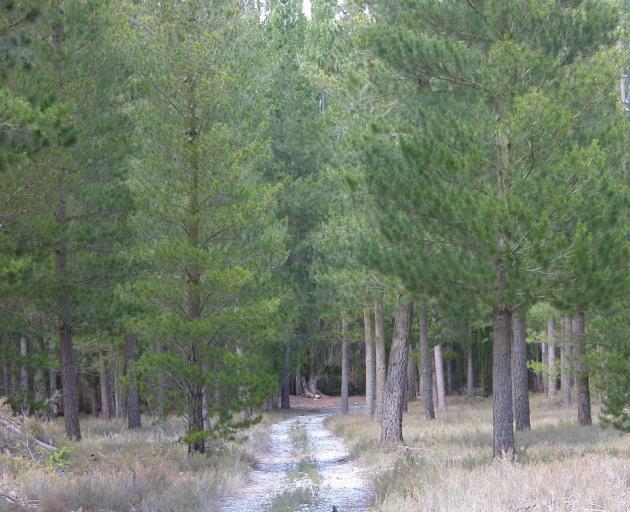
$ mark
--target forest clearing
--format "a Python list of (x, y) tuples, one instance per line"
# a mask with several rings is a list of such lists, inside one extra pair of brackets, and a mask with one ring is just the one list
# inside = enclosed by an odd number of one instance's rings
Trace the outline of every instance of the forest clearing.
[(0, 510), (59, 512), (302, 512), (397, 511), (616, 512), (630, 509), (630, 1), (615, 0), (0, 0)]

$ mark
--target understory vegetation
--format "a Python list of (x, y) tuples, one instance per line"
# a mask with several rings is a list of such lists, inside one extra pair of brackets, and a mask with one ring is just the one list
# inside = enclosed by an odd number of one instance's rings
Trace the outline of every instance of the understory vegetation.
[(403, 428), (405, 444), (383, 452), (379, 445), (379, 430), (376, 423), (365, 422), (361, 414), (331, 417), (326, 424), (344, 439), (353, 456), (366, 466), (366, 473), (372, 475), (373, 509), (382, 512), (467, 510), (477, 512), (493, 511), (544, 512), (572, 510), (618, 512), (628, 511), (630, 504), (630, 438), (612, 428), (603, 429), (598, 425), (583, 427), (576, 425), (573, 417), (575, 410), (543, 397), (532, 397), (532, 429), (516, 434), (516, 462), (493, 461), (487, 457), (487, 446), (491, 438), (491, 403), (488, 399), (454, 397), (448, 400), (448, 407), (434, 420), (425, 419), (421, 402), (411, 402), (405, 415)]

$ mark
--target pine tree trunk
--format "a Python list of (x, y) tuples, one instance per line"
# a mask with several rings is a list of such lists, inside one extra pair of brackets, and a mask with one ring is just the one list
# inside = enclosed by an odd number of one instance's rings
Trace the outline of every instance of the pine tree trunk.
[(548, 398), (552, 398), (555, 396), (557, 388), (556, 382), (557, 378), (556, 372), (555, 353), (556, 336), (555, 321), (552, 317), (548, 322), (547, 332), (548, 342), (547, 350), (548, 354), (547, 365), (548, 376), (547, 383), (547, 394)]
[(436, 344), (434, 347), (435, 369), (438, 409), (441, 410), (445, 410), (446, 406), (445, 389), (444, 367), (443, 362), (442, 348), (441, 344)]
[(290, 409), (290, 379), (291, 375), (290, 360), (290, 347), (288, 342), (284, 348), (283, 371), (283, 378), (280, 389), (281, 395), (281, 409)]
[(366, 410), (367, 414), (370, 418), (374, 418), (375, 402), (375, 372), (374, 349), (372, 337), (371, 312), (369, 304), (365, 304), (363, 312), (364, 321), (365, 351), (366, 377)]
[(512, 398), (511, 361), (512, 330), (511, 315), (509, 309), (505, 306), (494, 309), (493, 334), (493, 379), (492, 384), (494, 405), (493, 410), (493, 456), (513, 458), (514, 449)]
[(127, 406), (128, 426), (130, 429), (141, 428), (141, 417), (139, 399), (136, 364), (137, 358), (137, 336), (133, 333), (125, 333), (125, 351), (127, 383)]
[[(166, 406), (165, 408), (165, 385), (163, 373), (159, 371), (156, 379), (157, 383), (157, 388), (156, 392), (157, 396), (157, 413), (158, 417), (163, 418), (165, 415)], [(156, 348), (156, 353), (160, 354), (163, 353), (163, 348), (161, 344), (158, 344)]]
[(99, 351), (99, 382), (101, 402), (101, 415), (104, 419), (111, 420), (112, 416), (111, 406), (111, 401), (107, 368), (107, 357), (105, 351)]
[(411, 324), (412, 304), (406, 304), (398, 307), (395, 313), (394, 324), (394, 335), (391, 348), (384, 392), (380, 423), (381, 427), (381, 434), (380, 439), (381, 445), (401, 443), (403, 439), (402, 434), (402, 422), (404, 399), (404, 394), (407, 377), (406, 373), (409, 353), (409, 337)]
[(526, 325), (525, 310), (519, 309), (514, 311), (512, 318), (513, 341), (511, 358), (513, 408), (513, 412), (515, 425), (517, 431), (530, 429), (530, 415), (527, 364)]
[[(39, 363), (35, 370), (33, 379), (34, 389), (34, 395), (35, 401), (39, 404), (44, 404), (46, 397), (46, 389), (44, 372), (44, 368)], [(37, 350), (38, 354), (44, 354), (44, 341), (41, 337), (37, 339)]]
[(342, 311), (341, 322), (341, 331), (342, 335), (341, 354), (341, 414), (348, 414), (349, 410), (349, 365), (348, 352), (347, 329), (347, 321)]
[(202, 387), (197, 384), (192, 384), (189, 389), (188, 404), (188, 434), (194, 437), (188, 441), (188, 454), (199, 453), (205, 453), (205, 440), (201, 434), (204, 430), (203, 403), (203, 392)]
[(407, 376), (407, 380), (406, 395), (407, 401), (417, 401), (417, 395), (416, 393), (418, 380), (416, 363), (412, 357), (408, 357)]
[(467, 347), (466, 353), (467, 361), (466, 381), (467, 389), (467, 395), (471, 397), (474, 393), (474, 369), (473, 348), (472, 339)]
[(446, 395), (450, 397), (453, 393), (453, 369), (452, 360), (448, 359), (446, 362)]
[(547, 396), (548, 382), (548, 343), (544, 342), (541, 342), (541, 361), (543, 369), (539, 376), (541, 381), (540, 391), (543, 396)]
[(20, 389), (22, 410), (25, 415), (30, 415), (29, 394), (29, 376), (27, 359), (28, 357), (28, 340), (23, 336), (20, 340), (20, 358), (21, 362), (20, 371)]
[(584, 317), (584, 313), (580, 312), (573, 319), (573, 329), (575, 349), (576, 369), (576, 386), (578, 413), (578, 424), (584, 426), (592, 424), (590, 396), (589, 377), (587, 364), (585, 360), (586, 353), (586, 349), (584, 337), (585, 332)]
[(432, 375), (432, 358), (430, 352), (428, 340), (428, 325), (426, 312), (424, 308), (420, 311), (419, 320), (419, 332), (420, 369), (422, 385), (422, 391), (425, 410), (425, 415), (427, 419), (435, 419), (433, 396)]
[[(49, 387), (50, 399), (48, 413), (49, 418), (56, 418), (58, 414), (57, 382), (57, 371), (54, 365), (49, 368)], [(57, 345), (54, 337), (49, 338), (49, 356), (51, 361), (56, 360)]]
[(381, 409), (383, 402), (383, 397), (387, 371), (387, 361), (385, 345), (384, 326), (382, 303), (378, 300), (375, 304), (375, 344), (376, 378), (376, 416), (380, 421), (381, 413)]
[(569, 316), (562, 319), (563, 331), (563, 336), (561, 348), (561, 380), (562, 402), (564, 406), (568, 406), (572, 403), (571, 390), (570, 362), (571, 356), (571, 342), (573, 334), (572, 331), (572, 320)]
[[(67, 283), (67, 242), (63, 233), (55, 250), (55, 268), (57, 283), (61, 288), (57, 297), (57, 313), (59, 321), (60, 353), (64, 417), (66, 434), (68, 438), (77, 440), (81, 438), (77, 389), (77, 376), (70, 315), (70, 298), (64, 287)], [(57, 221), (63, 224), (66, 220), (66, 190), (62, 185), (58, 190), (59, 203), (56, 213)]]

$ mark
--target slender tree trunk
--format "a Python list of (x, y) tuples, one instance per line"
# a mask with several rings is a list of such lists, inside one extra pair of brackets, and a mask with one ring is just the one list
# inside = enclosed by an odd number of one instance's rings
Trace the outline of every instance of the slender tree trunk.
[(453, 360), (449, 359), (446, 362), (446, 395), (450, 397), (453, 393), (453, 374), (452, 361)]
[[(48, 414), (50, 418), (56, 418), (58, 414), (57, 382), (57, 371), (55, 365), (49, 367), (49, 386), (50, 398)], [(49, 355), (51, 362), (56, 360), (57, 345), (54, 337), (49, 338)]]
[(125, 351), (127, 383), (127, 406), (128, 426), (130, 429), (141, 428), (141, 419), (138, 388), (136, 364), (137, 358), (137, 336), (133, 333), (125, 333)]
[[(162, 372), (158, 372), (156, 380), (157, 384), (157, 388), (156, 392), (157, 396), (157, 415), (162, 419), (165, 415), (165, 386), (164, 377)], [(163, 348), (161, 343), (156, 346), (156, 353), (160, 354), (163, 353)]]
[(567, 316), (562, 319), (563, 331), (563, 336), (561, 348), (561, 381), (562, 401), (564, 406), (568, 406), (572, 403), (571, 392), (571, 378), (570, 373), (571, 361), (571, 341), (573, 336), (572, 329), (572, 318)]
[(342, 359), (341, 366), (341, 414), (348, 414), (349, 408), (349, 367), (348, 352), (347, 329), (347, 321), (342, 311), (341, 320), (342, 341), (341, 350), (341, 355)]
[[(33, 379), (34, 387), (34, 395), (35, 401), (39, 404), (43, 404), (46, 399), (46, 390), (44, 370), (43, 366), (40, 363), (35, 370)], [(44, 353), (44, 341), (41, 337), (37, 339), (37, 351), (40, 355)]]
[(435, 419), (433, 396), (432, 375), (432, 358), (430, 352), (428, 340), (428, 325), (426, 311), (423, 307), (419, 315), (419, 333), (420, 369), (422, 385), (422, 391), (425, 409), (425, 415), (427, 419)]
[(24, 337), (20, 337), (20, 358), (21, 362), (20, 371), (20, 389), (22, 408), (25, 415), (30, 415), (29, 394), (29, 375), (27, 359), (28, 357), (28, 340)]
[(437, 388), (437, 394), (438, 410), (445, 410), (446, 406), (445, 391), (445, 385), (444, 370), (442, 348), (441, 344), (436, 344), (434, 347), (435, 369), (436, 380)]
[(540, 375), (539, 374), (541, 384), (540, 389), (540, 393), (545, 396), (547, 395), (548, 383), (548, 343), (544, 342), (541, 342), (541, 360), (543, 369)]
[(99, 353), (99, 378), (101, 402), (101, 416), (109, 421), (112, 417), (110, 391), (109, 386), (109, 381), (107, 369), (107, 357), (105, 351), (101, 350)]
[(367, 414), (371, 419), (374, 418), (375, 402), (375, 377), (376, 379), (375, 371), (374, 350), (372, 336), (371, 313), (369, 304), (365, 304), (363, 312), (364, 320), (365, 344), (366, 383), (366, 410)]
[(512, 359), (511, 359), (513, 407), (513, 411), (515, 426), (517, 431), (530, 429), (530, 415), (527, 364), (526, 324), (525, 309), (518, 309), (513, 312), (512, 321), (513, 338)]
[(383, 396), (387, 372), (387, 361), (385, 345), (384, 324), (382, 302), (378, 301), (375, 304), (375, 344), (376, 378), (376, 414), (379, 421), (381, 416), (381, 409), (383, 402)]
[(492, 385), (494, 402), (493, 413), (493, 457), (500, 457), (504, 456), (512, 459), (514, 451), (513, 418), (512, 407), (511, 358), (510, 350), (512, 343), (512, 330), (510, 310), (506, 306), (494, 309), (493, 350), (493, 381)]
[(205, 441), (202, 433), (204, 432), (203, 401), (203, 387), (194, 382), (190, 387), (188, 399), (188, 409), (189, 413), (188, 420), (188, 435), (192, 435), (188, 442), (188, 454), (199, 453), (205, 453)]
[(474, 369), (473, 348), (473, 344), (471, 339), (470, 342), (467, 346), (466, 354), (467, 360), (466, 382), (467, 388), (467, 395), (471, 397), (474, 393)]
[(417, 393), (416, 395), (418, 377), (417, 376), (417, 370), (416, 363), (411, 356), (408, 358), (407, 375), (407, 391), (406, 396), (408, 401), (413, 401), (417, 400)]
[(281, 409), (290, 409), (290, 379), (291, 375), (290, 360), (290, 346), (288, 341), (284, 348), (283, 374), (283, 378), (280, 390), (281, 394)]
[(584, 426), (592, 424), (590, 396), (589, 377), (587, 364), (585, 360), (586, 353), (586, 349), (584, 337), (585, 332), (584, 313), (580, 312), (573, 319), (573, 329), (575, 349), (576, 369), (576, 386), (578, 413), (578, 424)]
[(547, 364), (548, 375), (547, 384), (547, 394), (548, 398), (554, 398), (557, 388), (556, 382), (557, 378), (556, 372), (555, 353), (556, 336), (555, 321), (553, 318), (548, 321), (547, 331), (548, 339), (547, 357), (548, 355)]
[(408, 363), (409, 349), (409, 337), (411, 324), (412, 304), (400, 305), (395, 312), (394, 325), (394, 335), (389, 360), (382, 407), (381, 426), (381, 434), (380, 439), (381, 445), (399, 443), (403, 442), (402, 431), (402, 422), (404, 399), (404, 393), (406, 382), (406, 371)]

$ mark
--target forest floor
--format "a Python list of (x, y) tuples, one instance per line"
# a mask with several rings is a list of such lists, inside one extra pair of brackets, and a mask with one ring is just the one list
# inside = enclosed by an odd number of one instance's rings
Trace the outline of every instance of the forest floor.
[(630, 435), (597, 426), (579, 427), (576, 423), (576, 409), (538, 396), (531, 396), (532, 431), (516, 433), (517, 455), (514, 463), (492, 461), (491, 455), (492, 400), (488, 399), (449, 398), (446, 411), (436, 411), (437, 421), (425, 420), (422, 404), (412, 401), (403, 421), (404, 445), (383, 453), (378, 447), (379, 430), (376, 421), (367, 421), (363, 413), (345, 416), (331, 415), (325, 424), (345, 440), (354, 459), (368, 471), (373, 510), (381, 512), (449, 511), (486, 512), (492, 511), (537, 512), (579, 511), (584, 512), (626, 512), (630, 510)]

